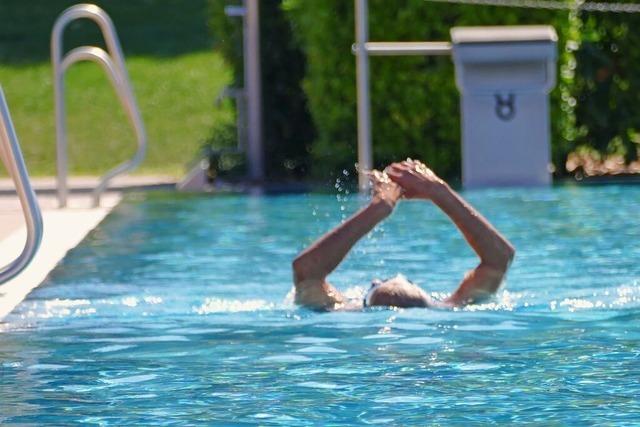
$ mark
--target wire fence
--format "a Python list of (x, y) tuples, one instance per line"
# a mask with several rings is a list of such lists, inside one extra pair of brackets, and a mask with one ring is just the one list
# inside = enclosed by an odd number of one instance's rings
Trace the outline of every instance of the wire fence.
[(542, 9), (557, 10), (571, 10), (595, 12), (628, 13), (640, 13), (640, 4), (636, 3), (620, 3), (598, 2), (587, 2), (579, 1), (573, 2), (549, 0), (424, 0), (430, 2), (490, 6)]

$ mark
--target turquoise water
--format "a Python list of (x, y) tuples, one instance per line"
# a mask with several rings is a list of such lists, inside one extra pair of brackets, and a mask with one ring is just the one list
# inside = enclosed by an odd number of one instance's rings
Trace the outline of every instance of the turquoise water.
[[(318, 313), (295, 307), (287, 295), (291, 288), (290, 261), (299, 250), (364, 202), (351, 194), (330, 195), (183, 197), (156, 194), (134, 197), (117, 208), (79, 247), (70, 252), (45, 283), (0, 324), (0, 425), (40, 425), (44, 424), (157, 425), (213, 424), (308, 425), (376, 424), (395, 425), (514, 423), (531, 422), (543, 425), (640, 424), (640, 266), (639, 187), (608, 186), (530, 190), (471, 191), (465, 194), (519, 249), (504, 290), (490, 303), (455, 311), (373, 309), (365, 312)], [(401, 272), (437, 296), (453, 290), (465, 271), (475, 266), (476, 258), (447, 218), (427, 203), (402, 202), (392, 217), (363, 240), (331, 279), (339, 288), (358, 296), (374, 277), (385, 277)]]

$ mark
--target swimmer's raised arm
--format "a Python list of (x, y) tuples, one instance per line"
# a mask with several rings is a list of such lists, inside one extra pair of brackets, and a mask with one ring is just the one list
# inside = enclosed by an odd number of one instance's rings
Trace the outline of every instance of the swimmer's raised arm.
[(336, 308), (345, 301), (342, 294), (326, 281), (326, 277), (340, 264), (354, 245), (380, 222), (390, 215), (402, 194), (402, 190), (394, 182), (381, 182), (373, 179), (374, 190), (372, 199), (370, 203), (347, 220), (324, 235), (297, 256), (293, 262), (293, 270), (296, 295), (296, 303), (316, 308)]
[(416, 161), (408, 161), (400, 163), (394, 163), (387, 171), (389, 177), (405, 189), (405, 197), (430, 200), (449, 216), (462, 233), (467, 241), (480, 258), (480, 264), (473, 270), (467, 274), (458, 288), (445, 302), (454, 305), (464, 305), (481, 299), (494, 293), (498, 289), (515, 254), (515, 250), (511, 243), (494, 228), (489, 222), (468, 203), (442, 180), (423, 164)]

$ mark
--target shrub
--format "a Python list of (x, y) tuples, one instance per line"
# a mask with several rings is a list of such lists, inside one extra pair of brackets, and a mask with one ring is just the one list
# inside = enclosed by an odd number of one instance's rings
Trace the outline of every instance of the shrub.
[(639, 123), (638, 107), (640, 103), (640, 75), (638, 68), (640, 61), (640, 35), (636, 29), (640, 26), (640, 14), (594, 14), (582, 13), (582, 39), (580, 49), (576, 52), (577, 64), (574, 93), (576, 97), (576, 124), (578, 132), (575, 144), (579, 146), (597, 151), (602, 156), (613, 154), (622, 154), (627, 162), (638, 159), (638, 144), (640, 140), (638, 133)]
[[(567, 155), (577, 149), (594, 151), (601, 154), (621, 154), (629, 161), (637, 158), (639, 140), (636, 121), (640, 82), (633, 67), (640, 62), (640, 35), (630, 30), (640, 23), (640, 16), (631, 14), (606, 14), (434, 3), (422, 0), (369, 0), (370, 39), (392, 41), (449, 40), (452, 26), (551, 24), (559, 33), (558, 87), (551, 93), (552, 135), (552, 158), (558, 175), (564, 174)], [(342, 169), (352, 170), (357, 158), (355, 59), (351, 52), (354, 35), (354, 2), (343, 0), (262, 0), (263, 69), (265, 122), (270, 175), (277, 175), (284, 165), (304, 165), (296, 170), (302, 173), (310, 163), (316, 177), (341, 174)], [(455, 86), (453, 65), (449, 57), (372, 57), (370, 61), (374, 160), (377, 167), (408, 156), (425, 159), (441, 175), (452, 178), (460, 175), (460, 132), (459, 93)], [(240, 31), (221, 12), (221, 2), (212, 0), (213, 15), (212, 26), (217, 28), (224, 42), (219, 45), (233, 64), (237, 78), (242, 75)], [(313, 119), (312, 124), (307, 113), (307, 100)]]
[[(307, 173), (310, 158), (309, 151), (315, 136), (313, 123), (306, 104), (306, 97), (301, 88), (301, 81), (305, 73), (305, 58), (292, 36), (291, 25), (280, 7), (282, 0), (260, 0), (261, 61), (262, 81), (263, 133), (265, 152), (265, 169), (268, 178), (276, 178), (299, 177)], [(216, 40), (216, 46), (232, 66), (235, 78), (235, 86), (243, 87), (242, 30), (240, 19), (225, 17), (224, 6), (235, 3), (216, 0), (209, 0), (210, 18), (210, 28)]]
[[(452, 60), (446, 57), (372, 57), (370, 61), (374, 157), (376, 166), (382, 166), (391, 161), (410, 156), (424, 159), (440, 174), (447, 177), (458, 177), (460, 172), (460, 129), (459, 94), (455, 86)], [(354, 39), (354, 13), (352, 1), (336, 0), (287, 0), (285, 5), (307, 57), (308, 71), (303, 84), (318, 131), (318, 138), (312, 150), (314, 163), (337, 172), (343, 169), (352, 170), (357, 157), (355, 59), (350, 49)], [(397, 0), (392, 5), (384, 0), (370, 0), (369, 6), (370, 40), (401, 41), (450, 40), (450, 27), (477, 25), (504, 25), (554, 23), (564, 24), (568, 14), (563, 12), (431, 3), (420, 0)], [(560, 111), (556, 104), (553, 111)]]

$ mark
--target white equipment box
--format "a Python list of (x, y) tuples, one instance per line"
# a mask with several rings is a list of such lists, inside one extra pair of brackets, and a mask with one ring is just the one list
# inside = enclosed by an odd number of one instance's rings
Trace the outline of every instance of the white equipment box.
[(451, 30), (456, 77), (456, 83), (461, 93), (462, 135), (462, 175), (464, 188), (472, 188), (495, 186), (542, 186), (551, 184), (549, 91), (556, 85), (557, 35), (552, 26), (505, 26), (499, 27), (458, 27)]

